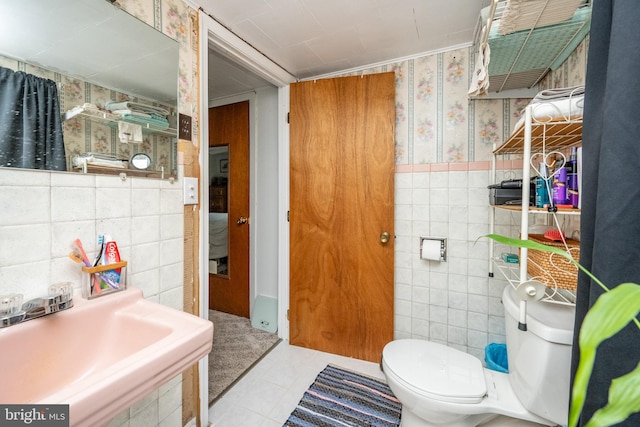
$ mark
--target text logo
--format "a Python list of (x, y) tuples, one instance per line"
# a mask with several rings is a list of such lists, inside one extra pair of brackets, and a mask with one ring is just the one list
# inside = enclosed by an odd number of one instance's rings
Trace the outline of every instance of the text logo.
[(58, 427), (69, 427), (69, 405), (23, 405), (13, 404), (11, 405), (0, 405), (0, 426), (4, 427), (25, 426)]

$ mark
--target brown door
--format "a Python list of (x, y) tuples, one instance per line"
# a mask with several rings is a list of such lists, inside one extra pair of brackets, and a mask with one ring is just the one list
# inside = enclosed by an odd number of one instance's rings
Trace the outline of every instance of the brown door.
[[(209, 308), (248, 318), (249, 312), (249, 169), (249, 101), (209, 109), (209, 145), (219, 147), (228, 146), (228, 162), (221, 161), (219, 165), (209, 165), (227, 173), (226, 194), (228, 198), (226, 202), (228, 213), (228, 256), (226, 260), (226, 270), (221, 270), (221, 274), (209, 274)], [(210, 206), (219, 206), (221, 202), (217, 198), (221, 197), (225, 186), (219, 179), (214, 191), (210, 191)]]
[[(394, 157), (395, 89), (393, 72), (381, 74), (311, 81), (291, 85), (290, 116), (290, 303), (289, 315), (291, 344), (370, 361), (380, 361), (383, 346), (393, 339), (394, 278)], [(389, 240), (383, 243), (382, 233), (388, 233)]]

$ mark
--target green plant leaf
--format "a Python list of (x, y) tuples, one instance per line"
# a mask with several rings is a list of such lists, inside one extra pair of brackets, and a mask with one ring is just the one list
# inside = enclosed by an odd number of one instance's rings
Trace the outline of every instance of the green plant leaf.
[(593, 416), (585, 427), (594, 427), (609, 426), (620, 423), (625, 420), (632, 414), (640, 411), (640, 362), (634, 370), (627, 374), (612, 381), (609, 391), (609, 396), (607, 405), (595, 412)]
[(481, 237), (486, 237), (495, 240), (496, 242), (511, 246), (536, 250), (553, 253), (560, 255), (571, 260), (574, 260), (567, 252), (557, 247), (547, 246), (534, 241), (528, 240), (524, 240), (506, 237), (501, 235), (493, 234), (489, 234)]
[(612, 290), (601, 295), (587, 313), (582, 324), (579, 335), (580, 355), (580, 360), (574, 380), (569, 421), (570, 426), (576, 426), (585, 401), (588, 383), (593, 369), (597, 348), (601, 342), (613, 336), (633, 320), (640, 310), (640, 286), (633, 283), (623, 283)]

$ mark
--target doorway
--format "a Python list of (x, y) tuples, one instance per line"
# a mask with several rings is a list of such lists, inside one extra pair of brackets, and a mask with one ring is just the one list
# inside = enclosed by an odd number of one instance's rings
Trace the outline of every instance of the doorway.
[[(284, 197), (288, 177), (282, 178), (279, 171), (288, 163), (287, 155), (286, 118), (288, 107), (288, 85), (296, 79), (200, 10), (199, 15), (200, 41), (200, 81), (200, 112), (208, 111), (210, 107), (247, 100), (250, 104), (250, 215), (249, 232), (252, 237), (249, 245), (250, 261), (249, 270), (250, 300), (260, 293), (271, 292), (278, 296), (278, 335), (284, 339), (288, 326), (279, 327), (287, 321), (281, 304), (288, 304), (280, 297), (281, 287), (277, 286), (284, 281), (283, 270), (287, 276), (288, 266), (283, 267), (284, 258), (277, 255), (288, 249), (281, 244), (289, 239), (283, 236), (288, 202)], [(248, 87), (234, 95), (217, 97), (210, 95), (217, 82), (210, 80), (210, 62), (206, 60), (212, 51), (223, 52), (229, 67), (239, 63), (244, 67), (236, 72), (237, 77), (241, 73), (249, 78), (247, 70), (256, 78), (268, 83), (268, 87)], [(208, 283), (208, 221), (201, 220), (199, 233), (200, 237), (199, 306), (201, 317), (208, 318), (209, 286), (201, 286)], [(208, 362), (205, 358), (199, 362), (200, 418), (203, 425), (208, 423)], [(201, 114), (199, 141), (209, 141), (209, 131), (206, 115)], [(201, 176), (207, 177), (209, 165), (208, 150), (200, 150)], [(205, 179), (200, 179), (200, 193), (205, 200), (209, 200), (209, 182)], [(206, 219), (208, 212), (205, 204), (201, 204), (201, 219)]]

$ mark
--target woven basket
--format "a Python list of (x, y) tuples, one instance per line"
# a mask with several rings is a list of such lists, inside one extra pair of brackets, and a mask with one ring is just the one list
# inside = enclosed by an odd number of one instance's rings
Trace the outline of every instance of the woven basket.
[[(529, 249), (527, 260), (527, 273), (534, 278), (550, 288), (558, 288), (572, 291), (577, 289), (577, 282), (578, 268), (565, 257), (555, 254)], [(562, 241), (552, 241), (539, 234), (531, 234), (527, 237), (531, 240), (544, 245), (556, 247), (566, 251), (566, 249)], [(580, 256), (580, 242), (576, 240), (567, 238), (566, 241), (569, 251), (574, 260), (578, 261)]]

